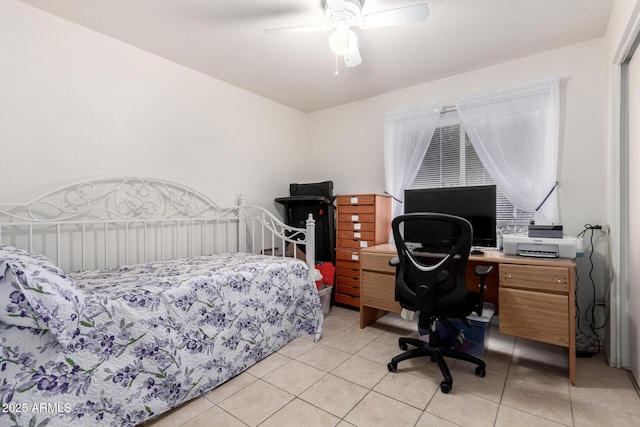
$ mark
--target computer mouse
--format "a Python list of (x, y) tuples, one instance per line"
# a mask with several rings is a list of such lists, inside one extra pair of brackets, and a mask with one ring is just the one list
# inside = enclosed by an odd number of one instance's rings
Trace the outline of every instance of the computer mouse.
[(472, 249), (470, 253), (474, 255), (484, 255), (484, 252), (482, 250), (476, 249)]

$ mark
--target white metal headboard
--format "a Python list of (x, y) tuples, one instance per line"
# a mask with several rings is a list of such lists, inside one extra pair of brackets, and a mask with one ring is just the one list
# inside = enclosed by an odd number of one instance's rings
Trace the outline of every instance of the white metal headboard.
[(174, 182), (158, 179), (135, 177), (108, 177), (78, 182), (57, 189), (26, 203), (0, 203), (0, 243), (25, 248), (50, 257), (62, 268), (69, 271), (119, 266), (134, 263), (211, 254), (222, 252), (272, 252), (276, 249), (285, 257), (289, 248), (292, 255), (302, 259), (303, 253), (298, 245), (305, 245), (307, 263), (313, 272), (315, 256), (315, 222), (310, 216), (305, 230), (286, 225), (264, 208), (247, 206), (242, 196), (235, 207), (220, 207), (208, 197), (192, 188)]

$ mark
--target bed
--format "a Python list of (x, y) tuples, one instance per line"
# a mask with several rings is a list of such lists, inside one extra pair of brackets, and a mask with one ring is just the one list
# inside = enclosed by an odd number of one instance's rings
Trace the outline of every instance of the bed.
[(241, 197), (237, 206), (221, 207), (193, 189), (167, 181), (144, 178), (104, 178), (66, 186), (24, 204), (7, 204), (0, 207), (0, 425), (110, 425), (133, 426), (155, 417), (218, 386), (303, 334), (317, 340), (321, 337), (323, 317), (320, 300), (314, 282), (313, 219), (308, 220), (306, 230), (286, 226), (265, 209), (247, 206)]

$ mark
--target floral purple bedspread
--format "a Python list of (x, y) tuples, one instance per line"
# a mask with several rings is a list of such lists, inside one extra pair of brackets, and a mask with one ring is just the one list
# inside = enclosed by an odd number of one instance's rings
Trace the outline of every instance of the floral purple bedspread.
[(106, 270), (79, 272), (71, 275), (84, 295), (86, 307), (69, 343), (61, 345), (54, 335), (45, 331), (0, 323), (0, 426), (37, 426), (47, 421), (49, 426), (133, 426), (209, 391), (274, 352), (293, 339), (304, 334), (313, 334), (317, 340), (322, 332), (323, 314), (315, 284), (307, 278), (309, 269), (299, 260), (248, 254), (223, 254), (186, 260), (156, 262)]

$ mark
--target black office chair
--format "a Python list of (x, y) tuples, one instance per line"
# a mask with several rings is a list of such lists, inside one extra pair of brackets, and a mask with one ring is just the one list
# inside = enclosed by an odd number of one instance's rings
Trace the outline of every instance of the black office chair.
[[(429, 330), (429, 341), (403, 337), (398, 340), (400, 348), (407, 351), (393, 358), (388, 365), (389, 371), (395, 372), (400, 361), (417, 357), (427, 356), (438, 365), (444, 378), (440, 385), (441, 392), (448, 393), (452, 388), (453, 380), (444, 357), (450, 357), (470, 362), (476, 365), (475, 374), (483, 378), (486, 373), (486, 365), (483, 360), (452, 348), (449, 342), (441, 342), (436, 322), (441, 322), (453, 331), (455, 336), (462, 339), (462, 334), (446, 319), (451, 318), (461, 319), (467, 326), (472, 327), (466, 317), (473, 312), (482, 315), (482, 301), (485, 277), (491, 270), (492, 266), (477, 266), (475, 273), (480, 277), (479, 292), (468, 292), (465, 281), (466, 267), (472, 240), (472, 226), (466, 219), (450, 215), (435, 213), (415, 213), (398, 216), (392, 220), (392, 229), (398, 256), (389, 263), (396, 268), (395, 298), (403, 308), (419, 312), (419, 329)], [(428, 236), (420, 236), (421, 247), (410, 250), (403, 237), (404, 233), (408, 228), (413, 234), (417, 230), (433, 230)], [(408, 350), (408, 343), (416, 348)]]

